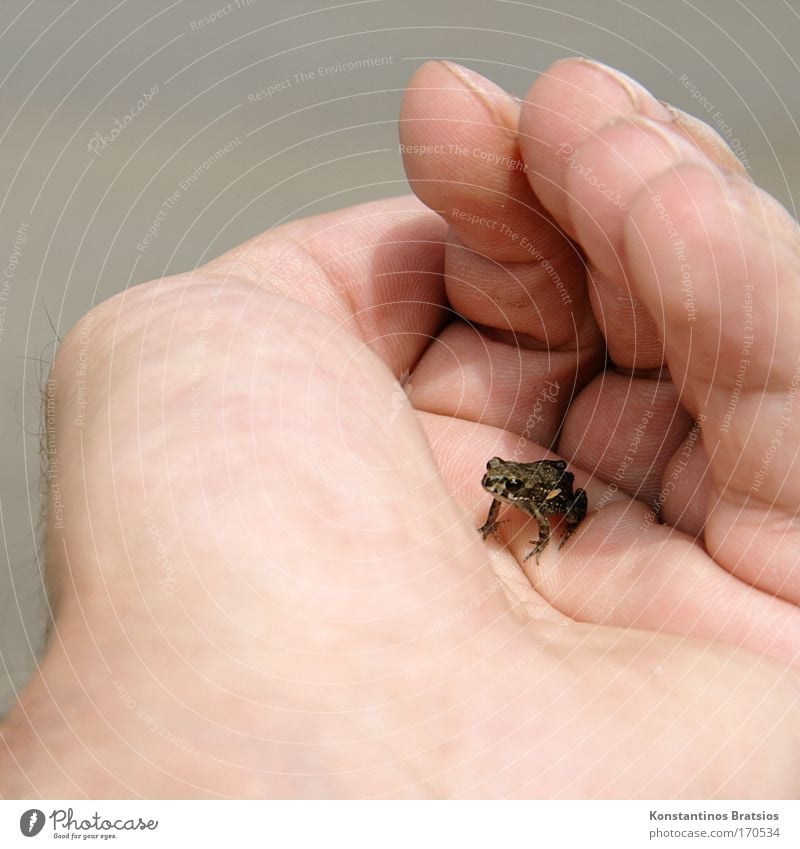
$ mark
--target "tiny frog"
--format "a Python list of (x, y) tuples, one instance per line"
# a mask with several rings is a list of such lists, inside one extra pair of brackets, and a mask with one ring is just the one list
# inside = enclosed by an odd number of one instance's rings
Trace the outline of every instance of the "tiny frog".
[(537, 520), (539, 527), (539, 535), (532, 550), (525, 556), (524, 561), (534, 554), (538, 564), (542, 552), (548, 544), (550, 533), (549, 516), (563, 514), (565, 525), (562, 541), (562, 546), (585, 517), (587, 510), (587, 493), (580, 487), (573, 492), (574, 475), (566, 470), (567, 462), (546, 460), (527, 463), (510, 462), (496, 457), (487, 462), (486, 471), (481, 483), (483, 487), (493, 498), (486, 521), (479, 530), (484, 539), (496, 529), (499, 510), (502, 502), (516, 507)]

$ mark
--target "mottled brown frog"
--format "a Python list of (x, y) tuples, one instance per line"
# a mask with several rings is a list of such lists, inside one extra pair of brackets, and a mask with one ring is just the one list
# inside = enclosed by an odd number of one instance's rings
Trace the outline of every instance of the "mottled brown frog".
[(479, 530), (484, 539), (495, 530), (501, 504), (505, 503), (516, 507), (537, 520), (539, 527), (538, 540), (530, 542), (535, 546), (525, 557), (524, 561), (535, 554), (537, 563), (550, 538), (549, 516), (563, 515), (564, 527), (561, 547), (586, 516), (588, 504), (586, 492), (580, 488), (573, 491), (574, 475), (566, 470), (566, 461), (543, 460), (527, 463), (518, 463), (495, 457), (487, 462), (486, 473), (482, 480), (482, 486), (493, 498), (486, 521)]

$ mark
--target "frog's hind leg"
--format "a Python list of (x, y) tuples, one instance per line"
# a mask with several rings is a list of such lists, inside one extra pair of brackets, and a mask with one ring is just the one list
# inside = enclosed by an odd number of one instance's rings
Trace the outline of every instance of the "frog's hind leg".
[(578, 527), (585, 517), (588, 509), (588, 502), (585, 490), (579, 488), (575, 490), (573, 500), (569, 508), (564, 517), (564, 526), (563, 535), (559, 547), (561, 548)]

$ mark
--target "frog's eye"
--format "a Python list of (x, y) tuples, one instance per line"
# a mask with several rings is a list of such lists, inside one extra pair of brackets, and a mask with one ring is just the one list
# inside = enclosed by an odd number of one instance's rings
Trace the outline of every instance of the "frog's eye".
[(524, 481), (517, 479), (511, 478), (506, 481), (505, 485), (507, 489), (513, 492), (519, 491), (524, 485)]

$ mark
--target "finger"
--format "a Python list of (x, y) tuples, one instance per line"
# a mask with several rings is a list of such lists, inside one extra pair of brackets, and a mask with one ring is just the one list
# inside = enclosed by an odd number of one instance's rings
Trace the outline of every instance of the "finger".
[[(800, 281), (797, 270), (798, 228), (772, 198), (739, 177), (725, 177), (705, 167), (683, 166), (659, 177), (633, 204), (624, 244), (631, 278), (658, 323), (671, 372), (693, 414), (702, 417), (702, 435), (714, 485), (705, 537), (707, 549), (733, 574), (769, 592), (800, 603), (800, 531), (797, 514), (800, 497), (800, 418), (796, 404), (800, 383), (800, 365), (796, 342), (800, 335)], [(677, 259), (674, 244), (680, 241), (682, 259)], [(665, 227), (675, 234), (666, 239)]]
[[(452, 307), (473, 325), (486, 330), (483, 337), (460, 325), (448, 329), (440, 344), (430, 346), (411, 377), (416, 408), (511, 429), (546, 443), (552, 441), (575, 384), (600, 367), (598, 335), (585, 300), (582, 261), (570, 243), (561, 235), (543, 211), (520, 170), (507, 165), (519, 160), (516, 136), (517, 104), (507, 94), (474, 73), (448, 64), (428, 63), (413, 76), (402, 105), (401, 134), (405, 166), (415, 192), (451, 224), (445, 263), (446, 292)], [(542, 397), (553, 382), (560, 387), (554, 404), (547, 403), (544, 419), (539, 417)], [(531, 353), (541, 347), (578, 351), (578, 356), (559, 357)], [(473, 378), (468, 388), (465, 375)], [(511, 350), (500, 347), (508, 341)]]
[(405, 168), (414, 191), (426, 204), (440, 213), (454, 231), (451, 243), (462, 250), (448, 250), (446, 274), (447, 297), (455, 309), (473, 323), (504, 328), (508, 326), (553, 345), (575, 346), (575, 328), (584, 326), (587, 309), (582, 257), (544, 210), (523, 173), (516, 131), (519, 103), (486, 79), (457, 65), (436, 62), (421, 66), (409, 83), (401, 111), (401, 138)]
[[(671, 135), (683, 142), (691, 155), (706, 156), (730, 169), (745, 170), (719, 136), (702, 123), (662, 103), (632, 79), (602, 64), (580, 59), (558, 61), (536, 80), (524, 101), (520, 122), (520, 145), (532, 187), (561, 227), (584, 246), (589, 255), (591, 274), (589, 290), (595, 316), (609, 344), (609, 355), (616, 364), (631, 369), (653, 369), (663, 360), (653, 321), (632, 293), (618, 267), (620, 227), (630, 201), (601, 175), (597, 155), (610, 156), (618, 139), (607, 137), (602, 144), (597, 137), (611, 124), (637, 118), (670, 128)], [(629, 146), (620, 151), (640, 180), (652, 173), (651, 163), (638, 161), (642, 154), (654, 158), (642, 139), (628, 137)], [(655, 163), (658, 172), (665, 163)], [(595, 202), (586, 207), (587, 197)]]
[(667, 124), (649, 119), (633, 116), (604, 126), (582, 145), (565, 177), (565, 187), (568, 194), (568, 216), (583, 248), (595, 266), (619, 288), (625, 285), (623, 234), (633, 198), (651, 180), (679, 164), (688, 163), (709, 164), (707, 160), (699, 150)]
[(750, 176), (744, 163), (728, 145), (720, 134), (700, 119), (668, 103), (662, 101), (662, 105), (670, 112), (678, 129), (712, 162), (724, 170), (751, 180)]
[(449, 325), (429, 346), (409, 379), (408, 394), (415, 409), (489, 425), (510, 431), (541, 445), (552, 445), (572, 396), (568, 388), (575, 381), (575, 355), (568, 352), (543, 353), (491, 338), (491, 330), (483, 332), (460, 321)]
[[(519, 324), (535, 330), (529, 322), (518, 320), (521, 291), (511, 303), (502, 299), (510, 294), (486, 283), (485, 266), (497, 264), (451, 241), (447, 248), (448, 292), (454, 282), (453, 267), (459, 267), (462, 314), (480, 315), (489, 322), (489, 326), (457, 321), (447, 327), (425, 351), (410, 378), (412, 401), (416, 409), (470, 420), (509, 430), (545, 446), (552, 446), (561, 422), (575, 391), (596, 373), (602, 362), (602, 346), (598, 344), (597, 327), (589, 314), (582, 328), (571, 328), (572, 342), (568, 345), (554, 348), (520, 331)], [(550, 324), (532, 303), (527, 315), (539, 315), (543, 326)], [(528, 271), (522, 270), (519, 275), (524, 279)]]
[(655, 324), (646, 307), (633, 293), (630, 283), (624, 279), (611, 279), (590, 263), (588, 270), (588, 286), (589, 298), (597, 325), (606, 341), (608, 357), (619, 369), (632, 371), (643, 375), (650, 370), (661, 372), (664, 360), (662, 343), (655, 329)]
[(664, 473), (671, 456), (683, 441), (691, 424), (691, 418), (681, 406), (677, 392), (671, 382), (626, 377), (607, 371), (589, 384), (578, 396), (569, 409), (558, 445), (558, 452), (589, 472), (609, 482), (610, 486), (625, 492), (652, 507), (656, 507)]
[(594, 138), (602, 128), (615, 121), (637, 116), (675, 125), (675, 129), (721, 166), (744, 173), (744, 168), (719, 136), (706, 125), (659, 101), (639, 83), (621, 72), (600, 63), (580, 58), (568, 58), (555, 63), (536, 79), (523, 101), (519, 127), (521, 148), (530, 181), (537, 195), (562, 228), (574, 237), (578, 237), (570, 213), (570, 194), (567, 179), (584, 144)]
[[(569, 218), (589, 256), (610, 279), (625, 279), (626, 269), (624, 261), (626, 246), (623, 242), (626, 214), (620, 207), (629, 207), (638, 193), (642, 194), (640, 204), (656, 209), (653, 218), (659, 220), (657, 260), (682, 270), (684, 287), (691, 284), (691, 266), (685, 248), (683, 223), (678, 226), (673, 215), (667, 212), (653, 186), (660, 180), (668, 181), (670, 172), (675, 170), (675, 181), (680, 181), (680, 168), (689, 163), (705, 164), (708, 183), (722, 179), (722, 172), (714, 171), (700, 151), (668, 124), (637, 116), (603, 127), (584, 143), (569, 168), (565, 179)], [(796, 562), (797, 550), (791, 542), (792, 535), (782, 523), (780, 528), (762, 541), (763, 549), (759, 558), (753, 548), (746, 563), (742, 563), (742, 533), (733, 532), (726, 537), (737, 541), (725, 551), (718, 545), (713, 548), (728, 568), (759, 586), (792, 599), (798, 598), (798, 579), (790, 577), (789, 561)], [(676, 333), (660, 312), (666, 308), (658, 293), (658, 287), (651, 284), (651, 295), (646, 304), (664, 340), (677, 346), (673, 355), (678, 365), (687, 352), (679, 347), (686, 344), (687, 297), (680, 297), (684, 333)], [(715, 461), (712, 443), (706, 443), (714, 477), (716, 468), (724, 481), (735, 468), (743, 442), (741, 438), (723, 462)], [(710, 240), (712, 255), (730, 248), (730, 229), (726, 236), (716, 230), (715, 239), (707, 240), (701, 217), (692, 217), (707, 251)], [(720, 364), (715, 349), (712, 355), (704, 341), (713, 345), (718, 335), (702, 333), (698, 341), (707, 375)], [(769, 230), (784, 241), (787, 228), (770, 204), (763, 204), (769, 215)], [(650, 259), (645, 246), (640, 242), (640, 256), (648, 256), (651, 278), (657, 279), (660, 267)], [(738, 522), (754, 536), (754, 529), (748, 518), (737, 514)], [(725, 533), (733, 521), (730, 512), (724, 512), (727, 520), (721, 524), (720, 533)], [(685, 367), (679, 366), (675, 371), (670, 367), (680, 388)], [(693, 207), (693, 193), (684, 190), (684, 206)], [(694, 414), (698, 411), (697, 405), (692, 406), (692, 394), (681, 390)], [(706, 262), (706, 275), (719, 274), (719, 269)], [(727, 374), (736, 374), (736, 362), (727, 363)], [(603, 192), (596, 190), (601, 184), (615, 200), (611, 203)], [(590, 167), (597, 184), (585, 179)], [(639, 284), (635, 276), (628, 280), (632, 286)], [(784, 382), (784, 394), (792, 389)], [(744, 455), (739, 467), (748, 463)], [(758, 387), (759, 377), (751, 371)], [(755, 418), (751, 416), (748, 426), (753, 426)], [(795, 261), (796, 251), (791, 250), (791, 258)], [(741, 268), (735, 278), (743, 278)], [(755, 471), (751, 468), (749, 474), (751, 481)], [(791, 371), (784, 379), (791, 382)], [(722, 491), (732, 492), (726, 484)], [(720, 221), (720, 209), (714, 209)], [(744, 251), (749, 261), (751, 252)], [(651, 222), (651, 233), (656, 232)], [(755, 534), (760, 539), (766, 535)]]
[(588, 501), (591, 515), (557, 557), (544, 554), (541, 567), (525, 569), (538, 593), (564, 614), (576, 620), (725, 641), (779, 659), (782, 663), (797, 666), (800, 623), (795, 605), (765, 593), (757, 592), (718, 566), (691, 538), (654, 520), (651, 511), (636, 502), (606, 502), (596, 496)]
[(662, 484), (655, 507), (662, 521), (696, 539), (702, 539), (709, 506), (709, 496), (712, 486), (708, 457), (703, 447), (699, 423), (694, 423), (682, 443), (670, 459), (663, 473)]
[(208, 263), (203, 270), (234, 280), (246, 279), (273, 292), (303, 303), (332, 317), (363, 340), (388, 366), (396, 376), (407, 375), (448, 317), (442, 280), (445, 225), (414, 198), (396, 198), (369, 203), (289, 223), (259, 235)]
[[(445, 259), (445, 280), (448, 299), (465, 318), (481, 325), (522, 334), (539, 343), (539, 348), (573, 350), (585, 346), (597, 346), (598, 336), (597, 329), (585, 299), (585, 271), (582, 258), (572, 269), (566, 269), (557, 256), (545, 257), (532, 242), (530, 262), (505, 263), (467, 247), (452, 230), (448, 235)], [(579, 259), (577, 252), (570, 243), (565, 249)]]
[[(406, 89), (400, 115), (401, 150), (407, 175), (416, 194), (431, 208), (439, 211), (464, 244), (499, 261), (528, 262), (531, 255), (513, 234), (527, 234), (534, 222), (542, 220), (543, 209), (536, 199), (522, 171), (517, 138), (519, 103), (495, 84), (466, 68), (447, 62), (428, 62), (415, 72)], [(551, 226), (541, 230), (547, 242), (542, 251), (549, 253), (564, 242), (557, 230)]]

